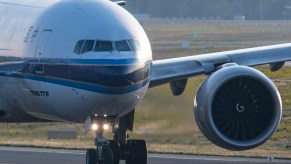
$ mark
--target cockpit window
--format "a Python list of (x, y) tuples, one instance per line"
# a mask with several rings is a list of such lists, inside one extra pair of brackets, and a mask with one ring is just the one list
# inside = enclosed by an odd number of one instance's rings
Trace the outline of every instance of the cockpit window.
[(131, 50), (127, 41), (125, 40), (121, 41), (116, 41), (115, 43), (115, 47), (116, 51), (131, 51)]
[(78, 41), (75, 47), (74, 52), (78, 54), (81, 54), (81, 52), (83, 45), (85, 41), (83, 40), (79, 40), (81, 41)]
[(113, 47), (112, 42), (108, 41), (96, 41), (96, 46), (95, 44), (94, 52), (111, 51), (113, 51)]
[(91, 40), (82, 40), (78, 41), (75, 47), (74, 52), (75, 53), (80, 54), (80, 55), (87, 52), (100, 52), (125, 51), (138, 51), (141, 49), (138, 40), (131, 39), (131, 40), (112, 41)]
[(133, 51), (139, 51), (140, 50), (139, 43), (137, 40), (128, 40), (128, 44), (129, 43), (132, 50)]
[(85, 53), (93, 50), (94, 42), (96, 41), (92, 40), (86, 40), (86, 41), (82, 50), (82, 53)]

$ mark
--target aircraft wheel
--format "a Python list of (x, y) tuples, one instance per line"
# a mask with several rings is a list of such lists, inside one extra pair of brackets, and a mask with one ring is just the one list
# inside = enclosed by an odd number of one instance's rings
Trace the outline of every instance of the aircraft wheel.
[(130, 154), (127, 158), (126, 156), (126, 164), (146, 164), (147, 162), (147, 157), (148, 155), (147, 150), (147, 146), (145, 141), (143, 140), (128, 140), (126, 145), (128, 150), (129, 150)]
[(99, 161), (98, 164), (114, 164), (113, 152), (112, 151), (110, 147), (109, 146), (105, 146), (107, 147), (104, 147), (103, 151), (104, 159), (103, 161)]
[(109, 143), (109, 147), (111, 148), (113, 155), (114, 160), (114, 164), (119, 164), (120, 160), (120, 152), (118, 142), (114, 140), (110, 140)]
[(97, 164), (97, 154), (95, 149), (88, 149), (86, 155), (86, 164)]

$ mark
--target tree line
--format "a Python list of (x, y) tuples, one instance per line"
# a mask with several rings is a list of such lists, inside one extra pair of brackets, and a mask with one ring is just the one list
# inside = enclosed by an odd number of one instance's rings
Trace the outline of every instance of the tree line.
[(244, 16), (248, 20), (266, 20), (285, 19), (289, 19), (291, 11), (291, 0), (127, 0), (127, 4), (126, 8), (132, 13), (139, 13), (137, 14), (145, 13), (149, 14), (153, 17), (171, 18), (173, 17), (177, 18), (182, 17), (186, 18), (189, 17), (193, 18), (200, 17), (211, 18), (232, 19), (236, 16)]

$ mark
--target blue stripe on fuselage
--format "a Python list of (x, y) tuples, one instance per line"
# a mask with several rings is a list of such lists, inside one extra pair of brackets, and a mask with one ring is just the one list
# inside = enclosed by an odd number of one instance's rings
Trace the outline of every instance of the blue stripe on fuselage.
[[(61, 58), (41, 58), (37, 59), (33, 58), (23, 58), (11, 56), (0, 56), (0, 61), (4, 62), (8, 62), (23, 61), (31, 63), (38, 63), (57, 64), (66, 64), (79, 65), (77, 64), (86, 65), (120, 65), (135, 64), (139, 64), (140, 62), (140, 60), (136, 58), (118, 59), (79, 59)], [(151, 60), (145, 61), (144, 59), (144, 62), (151, 62)]]
[(76, 88), (88, 91), (106, 94), (111, 94), (115, 95), (120, 94), (124, 94), (132, 92), (137, 90), (145, 86), (150, 82), (150, 78), (148, 78), (141, 82), (124, 87), (109, 87), (87, 83), (75, 81), (68, 80), (64, 79), (54, 78), (43, 76), (34, 75), (26, 74), (20, 74), (16, 73), (10, 74), (4, 73), (0, 73), (0, 76), (5, 77), (18, 78), (22, 79), (26, 79), (44, 82), (49, 83), (56, 84), (64, 86)]
[[(35, 60), (21, 59), (29, 63), (27, 67), (21, 72), (17, 73), (0, 73), (0, 76), (19, 78), (27, 79), (62, 85), (100, 93), (109, 94), (122, 94), (131, 92), (139, 89), (147, 85), (150, 81), (150, 72), (151, 60), (144, 63), (137, 62), (137, 59), (117, 59), (119, 60), (109, 59), (45, 59)], [(43, 65), (44, 70), (44, 74), (35, 74), (35, 69), (37, 65), (40, 69)]]

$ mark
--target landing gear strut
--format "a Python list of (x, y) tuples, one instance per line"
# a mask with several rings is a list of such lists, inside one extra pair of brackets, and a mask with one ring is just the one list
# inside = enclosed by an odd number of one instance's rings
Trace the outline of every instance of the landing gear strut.
[[(127, 130), (132, 131), (133, 128), (134, 110), (125, 116), (119, 118), (113, 117), (103, 117), (91, 116), (89, 121), (90, 123), (90, 127), (96, 131), (96, 136), (95, 141), (96, 149), (91, 149), (87, 150), (86, 159), (86, 164), (119, 164), (119, 160), (125, 160), (126, 164), (147, 164), (147, 148), (145, 140), (132, 140), (128, 139)], [(104, 129), (107, 129), (109, 124), (111, 124), (114, 135), (113, 140), (107, 140), (103, 135)]]
[(95, 123), (92, 125), (95, 130), (96, 128), (96, 136), (95, 141), (96, 149), (91, 149), (87, 150), (86, 157), (86, 164), (114, 164), (113, 153), (109, 145), (109, 141), (103, 136), (104, 129), (106, 129), (108, 125), (109, 124), (105, 124), (106, 119), (104, 118), (106, 117), (96, 117), (93, 119)]

